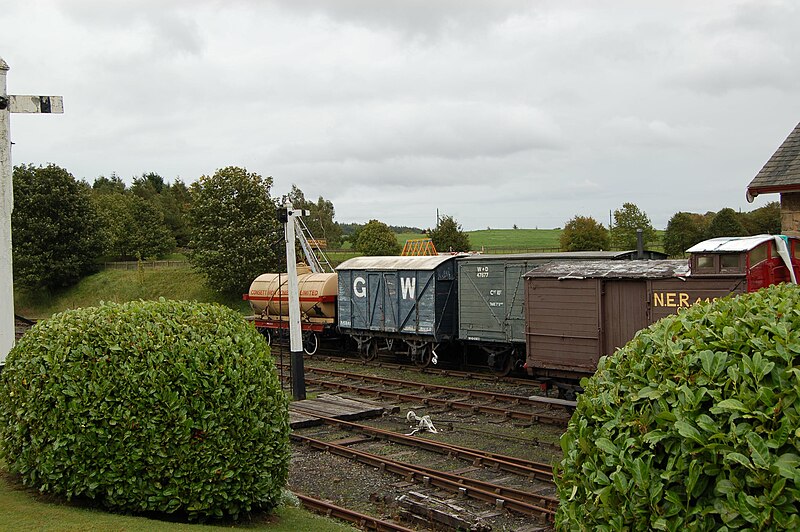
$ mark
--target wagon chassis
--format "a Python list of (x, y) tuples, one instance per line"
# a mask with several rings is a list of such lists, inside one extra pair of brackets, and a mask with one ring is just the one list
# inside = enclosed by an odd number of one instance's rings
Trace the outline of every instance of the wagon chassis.
[[(350, 333), (349, 336), (356, 342), (359, 355), (364, 361), (371, 361), (376, 359), (379, 351), (405, 355), (409, 357), (413, 364), (419, 367), (427, 367), (438, 363), (438, 355), (436, 351), (441, 344), (424, 337), (411, 337), (406, 334), (388, 335), (384, 334), (380, 336), (375, 335)], [(395, 343), (403, 342), (407, 348), (403, 350), (397, 349)]]

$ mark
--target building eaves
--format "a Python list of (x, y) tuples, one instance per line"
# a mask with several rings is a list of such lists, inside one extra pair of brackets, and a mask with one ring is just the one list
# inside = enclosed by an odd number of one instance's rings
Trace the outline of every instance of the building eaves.
[(756, 196), (761, 193), (784, 192), (800, 190), (800, 123), (799, 123), (754, 178), (747, 187), (748, 198)]

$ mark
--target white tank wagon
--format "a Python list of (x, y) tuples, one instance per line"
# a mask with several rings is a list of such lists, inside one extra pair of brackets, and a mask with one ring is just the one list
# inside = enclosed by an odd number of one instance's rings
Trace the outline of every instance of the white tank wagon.
[[(320, 336), (333, 330), (336, 325), (336, 302), (338, 286), (337, 273), (313, 273), (308, 266), (298, 264), (298, 285), (304, 350), (309, 354), (315, 353), (319, 346)], [(288, 274), (284, 273), (266, 273), (259, 276), (252, 282), (249, 290), (245, 297), (250, 303), (253, 313), (252, 319), (256, 327), (260, 329), (270, 341), (273, 334), (280, 334), (284, 331), (288, 333), (289, 319)]]

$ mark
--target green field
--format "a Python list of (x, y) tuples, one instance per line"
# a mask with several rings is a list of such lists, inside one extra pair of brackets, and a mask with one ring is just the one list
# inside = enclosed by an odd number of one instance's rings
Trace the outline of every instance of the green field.
[(489, 252), (517, 252), (545, 250), (550, 251), (557, 251), (560, 245), (559, 240), (561, 233), (561, 229), (488, 229), (468, 232), (472, 250), (477, 251), (483, 250)]

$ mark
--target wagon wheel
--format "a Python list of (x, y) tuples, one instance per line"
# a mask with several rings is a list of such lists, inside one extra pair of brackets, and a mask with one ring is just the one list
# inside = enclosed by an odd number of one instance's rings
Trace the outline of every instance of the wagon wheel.
[(366, 336), (353, 336), (352, 338), (357, 344), (357, 350), (360, 358), (365, 361), (369, 361), (375, 359), (377, 356), (377, 341), (373, 338)]
[(430, 366), (433, 360), (433, 350), (431, 344), (421, 341), (407, 341), (409, 347), (409, 351), (408, 353), (414, 364), (418, 367), (425, 368)]
[(307, 331), (303, 333), (302, 343), (304, 352), (309, 355), (314, 355), (317, 351), (319, 347), (319, 337), (315, 332), (311, 331)]
[(257, 328), (260, 333), (264, 338), (268, 346), (271, 346), (271, 335), (269, 329), (265, 328)]
[(514, 367), (515, 357), (516, 351), (507, 349), (501, 350), (492, 350), (486, 349), (487, 353), (487, 366), (494, 375), (504, 377), (511, 373)]
[(422, 350), (418, 352), (416, 357), (414, 358), (414, 362), (417, 367), (425, 368), (429, 367), (432, 363), (433, 359), (433, 353), (430, 344), (427, 344)]
[(364, 347), (360, 352), (361, 360), (367, 361), (371, 361), (377, 358), (378, 344), (378, 340), (373, 339), (368, 341)]
[(514, 366), (514, 358), (512, 353), (506, 353), (497, 356), (494, 364), (489, 366), (491, 372), (495, 375), (502, 377), (504, 377), (510, 374)]

